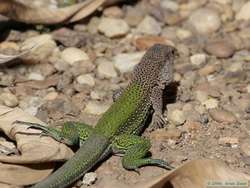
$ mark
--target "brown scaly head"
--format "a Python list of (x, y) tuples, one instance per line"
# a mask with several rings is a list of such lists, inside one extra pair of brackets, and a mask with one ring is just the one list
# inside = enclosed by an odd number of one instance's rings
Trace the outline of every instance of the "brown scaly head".
[(141, 60), (139, 64), (135, 67), (133, 76), (133, 80), (141, 85), (146, 89), (150, 89), (150, 88), (155, 86), (156, 85), (166, 85), (172, 82), (173, 76), (173, 65), (174, 59), (178, 56), (178, 52), (177, 51), (174, 47), (166, 45), (160, 44), (155, 44), (147, 50), (147, 51)]

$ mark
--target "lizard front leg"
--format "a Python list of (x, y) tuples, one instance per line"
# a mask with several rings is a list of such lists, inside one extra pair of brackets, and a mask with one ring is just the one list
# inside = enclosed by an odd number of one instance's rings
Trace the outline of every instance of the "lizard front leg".
[(122, 164), (125, 169), (130, 170), (137, 170), (139, 167), (144, 166), (150, 165), (157, 166), (170, 170), (170, 169), (174, 169), (165, 161), (160, 159), (145, 158), (146, 154), (148, 153), (151, 146), (150, 142), (149, 140), (136, 135), (131, 135), (126, 134), (115, 137), (113, 142), (112, 143), (112, 149), (114, 153), (119, 153), (124, 154), (123, 158), (122, 159)]
[(91, 126), (84, 123), (78, 122), (65, 122), (62, 127), (62, 129), (51, 127), (49, 127), (34, 123), (19, 121), (14, 122), (17, 123), (27, 125), (30, 127), (28, 128), (33, 128), (42, 130), (41, 136), (49, 136), (58, 141), (66, 144), (70, 146), (75, 145), (80, 145), (86, 140), (93, 130), (93, 129)]
[(165, 123), (166, 125), (166, 121), (163, 116), (163, 89), (159, 86), (155, 86), (152, 90), (151, 96), (150, 101), (151, 99), (152, 106), (154, 111), (152, 119), (152, 129), (161, 128), (162, 128)]

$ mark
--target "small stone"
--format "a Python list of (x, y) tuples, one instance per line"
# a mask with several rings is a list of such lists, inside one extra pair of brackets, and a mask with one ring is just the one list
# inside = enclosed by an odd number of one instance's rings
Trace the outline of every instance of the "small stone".
[(152, 132), (150, 136), (153, 139), (159, 141), (166, 141), (167, 139), (178, 140), (181, 136), (182, 132), (179, 129), (175, 128), (169, 128), (168, 130), (160, 129), (158, 129)]
[(28, 79), (30, 80), (41, 81), (45, 79), (44, 76), (39, 73), (33, 72), (32, 72), (28, 75)]
[(153, 35), (157, 35), (161, 33), (161, 26), (154, 18), (150, 16), (146, 16), (141, 22), (138, 26), (137, 28), (137, 32), (145, 34)]
[(177, 125), (181, 125), (185, 123), (186, 119), (186, 117), (183, 111), (176, 109), (172, 111), (168, 117), (171, 122), (173, 122), (173, 124)]
[(113, 18), (109, 18), (103, 17), (100, 22), (99, 27), (98, 25), (98, 30), (106, 36), (110, 38), (116, 37), (120, 37), (125, 35), (129, 32), (129, 28), (130, 29), (128, 25), (123, 19)]
[(95, 68), (95, 65), (90, 61), (92, 60), (88, 60), (84, 61), (79, 61), (74, 63), (74, 64), (75, 65), (70, 67), (70, 73), (71, 71), (73, 75), (76, 76), (81, 75), (79, 74), (84, 74), (93, 72)]
[(136, 65), (137, 65), (144, 54), (146, 52), (137, 52), (133, 53), (123, 53), (119, 54), (114, 57), (113, 58), (114, 65), (121, 73), (130, 72), (132, 71), (135, 66)]
[(160, 3), (161, 7), (165, 9), (170, 10), (174, 12), (178, 10), (179, 8), (179, 7), (178, 3), (173, 0), (161, 0)]
[(97, 17), (92, 17), (89, 22), (87, 28), (88, 32), (92, 34), (97, 34), (98, 32), (98, 26), (100, 23), (100, 19)]
[(191, 63), (194, 65), (198, 66), (206, 62), (206, 55), (204, 54), (195, 54), (191, 56), (190, 59)]
[(106, 8), (103, 12), (104, 16), (108, 17), (119, 18), (123, 17), (123, 13), (122, 9), (117, 6), (113, 6)]
[(220, 28), (221, 24), (220, 18), (219, 14), (215, 11), (211, 9), (205, 8), (200, 8), (193, 12), (189, 18), (189, 22), (199, 34), (208, 34), (212, 33), (216, 31)]
[(97, 174), (93, 172), (88, 172), (90, 173), (86, 173), (83, 178), (82, 183), (89, 186), (93, 184), (94, 184), (97, 179)]
[(244, 63), (240, 62), (235, 63), (237, 62), (233, 63), (230, 67), (229, 66), (227, 70), (231, 72), (236, 72), (244, 70), (243, 69), (243, 64)]
[(93, 87), (95, 85), (95, 81), (94, 77), (90, 74), (82, 74), (84, 75), (79, 75), (76, 79), (79, 84), (85, 84), (91, 87)]
[(105, 92), (101, 91), (91, 91), (90, 95), (91, 99), (96, 100), (100, 100), (105, 96)]
[(31, 52), (22, 57), (25, 61), (23, 62), (29, 62), (31, 63), (45, 61), (53, 52), (56, 48), (57, 46), (55, 42), (52, 38), (52, 35), (47, 34), (44, 34), (33, 37), (31, 37), (25, 40), (22, 45), (21, 48), (22, 52), (24, 50), (30, 50)]
[(45, 100), (50, 101), (54, 100), (58, 97), (58, 93), (56, 92), (51, 92), (47, 94), (44, 98)]
[(134, 7), (130, 6), (127, 6), (126, 10), (127, 10), (125, 18), (125, 20), (129, 25), (133, 27), (138, 25), (142, 20), (144, 17), (144, 11), (138, 11), (138, 9)]
[(88, 113), (89, 114), (96, 115), (100, 115), (104, 113), (110, 106), (110, 104), (106, 104), (98, 103), (93, 101), (89, 101), (91, 102), (88, 102), (84, 110), (84, 112)]
[(239, 143), (239, 139), (234, 137), (221, 137), (220, 139), (219, 137), (218, 143), (221, 145), (230, 145), (230, 146), (235, 148), (236, 147), (237, 147)]
[(195, 92), (196, 99), (201, 103), (202, 103), (208, 100), (208, 93), (204, 91), (198, 90)]
[(0, 96), (0, 103), (2, 102), (3, 104), (9, 107), (16, 107), (19, 103), (18, 99), (17, 98), (14, 94), (7, 92), (6, 93), (2, 93)]
[(214, 120), (220, 123), (226, 122), (227, 123), (236, 123), (237, 121), (237, 119), (235, 115), (231, 112), (225, 110), (219, 109), (212, 109), (208, 111), (210, 112), (209, 113), (213, 120)]
[(174, 46), (174, 43), (172, 41), (168, 40), (164, 37), (158, 36), (144, 36), (137, 38), (135, 41), (135, 45), (137, 49), (141, 50), (145, 50), (154, 45), (155, 44), (162, 44)]
[(250, 156), (250, 139), (245, 139), (240, 146), (240, 148), (244, 153), (245, 154), (248, 156)]
[(67, 48), (62, 51), (61, 56), (62, 59), (69, 64), (72, 65), (76, 62), (79, 61), (84, 61), (89, 60), (89, 57), (84, 51), (74, 47), (69, 47), (71, 48)]
[(211, 98), (207, 100), (202, 103), (202, 105), (203, 105), (207, 108), (205, 109), (210, 109), (217, 108), (218, 107), (218, 103), (219, 103), (217, 99)]
[(234, 46), (228, 42), (222, 40), (220, 41), (214, 41), (207, 44), (205, 48), (206, 52), (219, 58), (226, 58), (230, 57), (234, 54), (235, 50)]
[(176, 35), (180, 40), (184, 40), (191, 37), (192, 35), (192, 34), (189, 30), (183, 29), (178, 29), (176, 33)]
[(99, 77), (104, 78), (102, 77), (107, 78), (112, 78), (117, 77), (117, 73), (114, 67), (114, 64), (112, 62), (108, 61), (104, 61), (100, 63), (97, 68), (97, 72), (99, 76)]
[(198, 71), (201, 76), (207, 76), (211, 74), (212, 74), (217, 71), (218, 67), (216, 64), (208, 64), (202, 68)]
[(250, 3), (249, 1), (247, 2), (242, 6), (240, 10), (236, 15), (236, 20), (249, 20), (250, 18), (250, 10), (249, 12), (250, 8)]

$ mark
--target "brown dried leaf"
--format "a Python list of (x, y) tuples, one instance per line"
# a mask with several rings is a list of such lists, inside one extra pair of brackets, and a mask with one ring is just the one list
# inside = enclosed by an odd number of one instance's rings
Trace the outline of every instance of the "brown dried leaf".
[[(5, 173), (0, 173), (0, 187), (2, 188), (4, 187), (14, 188), (18, 187), (13, 185), (26, 185), (33, 184), (40, 181), (48, 176), (53, 170), (55, 166), (54, 163), (30, 164), (32, 165), (18, 165), (10, 164), (0, 163), (0, 171)], [(5, 186), (4, 184), (2, 185), (1, 183), (5, 183)], [(10, 184), (12, 185), (7, 185)]]
[(207, 187), (207, 182), (212, 181), (218, 181), (222, 182), (229, 181), (248, 181), (250, 184), (250, 175), (249, 175), (234, 171), (221, 162), (216, 160), (200, 159), (202, 160), (196, 160), (188, 162), (182, 166), (173, 171), (169, 173), (164, 174), (158, 177), (154, 178), (149, 181), (140, 183), (140, 184), (134, 187), (139, 188), (193, 188), (203, 188)]
[(0, 65), (3, 64), (7, 63), (8, 62), (18, 58), (28, 53), (30, 51), (28, 50), (25, 51), (20, 53), (16, 55), (10, 55), (0, 54)]
[(0, 0), (0, 14), (2, 14), (12, 19), (22, 22), (36, 24), (53, 24), (65, 22), (69, 23), (72, 22), (77, 21), (86, 17), (96, 10), (98, 8), (104, 4), (105, 0), (87, 0), (81, 3), (76, 4), (62, 8), (53, 9), (40, 7), (32, 7), (29, 5), (23, 4), (19, 2), (16, 0)]

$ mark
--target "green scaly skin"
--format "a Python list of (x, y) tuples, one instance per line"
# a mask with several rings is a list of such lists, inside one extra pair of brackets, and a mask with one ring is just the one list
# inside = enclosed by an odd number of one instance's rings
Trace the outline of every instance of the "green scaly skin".
[[(85, 124), (70, 122), (65, 124), (61, 131), (58, 129), (46, 127), (35, 124), (29, 124), (31, 127), (43, 130), (43, 134), (48, 135), (59, 141), (69, 145), (78, 144), (81, 146), (75, 155), (49, 177), (33, 186), (31, 188), (64, 188), (71, 184), (91, 169), (95, 165), (109, 155), (113, 153), (124, 154), (122, 161), (123, 167), (129, 170), (137, 170), (139, 167), (147, 165), (155, 165), (167, 169), (173, 168), (166, 162), (159, 159), (145, 158), (151, 146), (150, 141), (139, 136), (143, 128), (146, 119), (154, 106), (152, 99), (153, 93), (153, 88), (159, 85), (162, 89), (172, 81), (172, 72), (173, 62), (176, 52), (173, 47), (157, 44), (150, 48), (146, 53), (136, 68), (131, 82), (118, 98), (104, 114), (100, 119), (94, 128)], [(154, 109), (155, 113), (159, 117), (159, 113)], [(159, 118), (159, 123), (163, 119)]]

